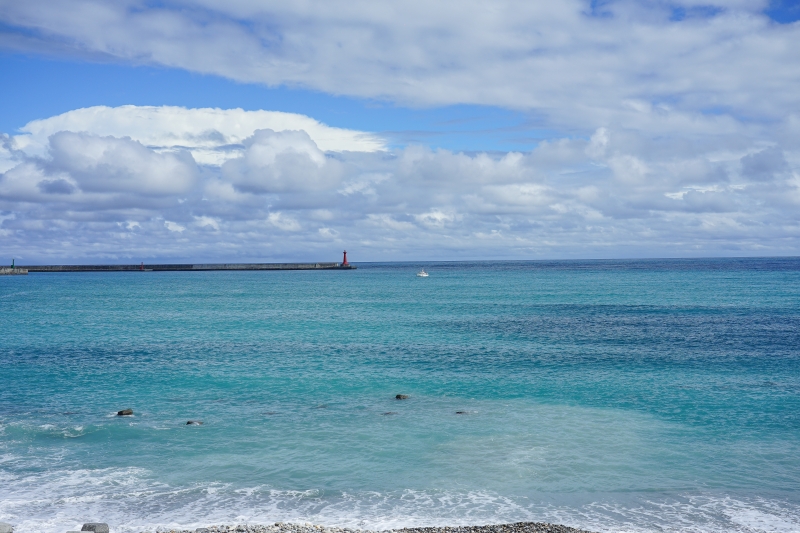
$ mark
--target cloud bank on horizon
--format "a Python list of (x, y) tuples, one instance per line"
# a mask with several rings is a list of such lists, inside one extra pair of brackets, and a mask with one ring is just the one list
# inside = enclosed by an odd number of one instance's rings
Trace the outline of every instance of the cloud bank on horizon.
[(800, 23), (778, 24), (765, 15), (765, 1), (457, 2), (344, 2), (166, 1), (151, 5), (137, 1), (33, 0), (26, 2), (0, 2), (0, 47), (11, 50), (169, 67), (222, 76), (241, 82), (293, 86), (410, 106), (476, 104), (524, 111), (551, 135), (528, 152), (459, 153), (420, 146), (392, 146), (378, 133), (347, 130), (292, 113), (156, 106), (90, 107), (35, 121), (0, 137), (0, 237), (7, 252), (36, 261), (63, 258), (148, 259), (315, 259), (346, 246), (363, 259), (427, 259), (800, 254), (800, 54)]

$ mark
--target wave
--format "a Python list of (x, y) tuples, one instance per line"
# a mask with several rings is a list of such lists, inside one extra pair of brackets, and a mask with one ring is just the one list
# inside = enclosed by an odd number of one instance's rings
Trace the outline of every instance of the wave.
[(89, 521), (106, 521), (119, 533), (131, 533), (161, 528), (190, 529), (216, 524), (294, 522), (376, 530), (418, 526), (475, 525), (524, 521), (546, 521), (601, 532), (625, 532), (640, 533), (658, 531), (697, 533), (724, 531), (743, 533), (770, 531), (787, 533), (800, 531), (800, 502), (779, 496), (704, 493), (700, 494), (546, 494), (511, 496), (488, 491), (428, 490), (399, 489), (389, 492), (305, 490), (282, 490), (262, 485), (246, 487), (223, 483), (209, 483), (175, 486), (159, 480), (148, 470), (130, 467), (95, 470), (50, 471), (27, 475), (16, 475), (0, 470), (0, 520), (15, 524), (17, 533), (61, 533)]

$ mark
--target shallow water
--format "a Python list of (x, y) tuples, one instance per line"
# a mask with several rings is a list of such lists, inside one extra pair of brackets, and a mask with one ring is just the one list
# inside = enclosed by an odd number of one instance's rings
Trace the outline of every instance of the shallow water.
[[(4, 308), (0, 352), (0, 520), (18, 524), (18, 531), (62, 532), (86, 521), (108, 521), (119, 533), (163, 526), (197, 527), (213, 523), (297, 521), (369, 528), (520, 521), (554, 521), (600, 531), (800, 531), (800, 259), (426, 263), (429, 279), (413, 276), (423, 264), (362, 264), (357, 271), (285, 272), (92, 273), (46, 274), (0, 278), (0, 304)], [(116, 410), (131, 407), (134, 417), (114, 417)], [(203, 426), (186, 426), (186, 420), (203, 420)]]

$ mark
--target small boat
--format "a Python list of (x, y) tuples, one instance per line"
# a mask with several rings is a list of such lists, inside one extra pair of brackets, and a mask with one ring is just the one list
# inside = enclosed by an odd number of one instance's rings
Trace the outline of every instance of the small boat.
[(418, 277), (428, 277), (429, 275), (427, 272), (426, 273), (423, 267), (416, 275)]

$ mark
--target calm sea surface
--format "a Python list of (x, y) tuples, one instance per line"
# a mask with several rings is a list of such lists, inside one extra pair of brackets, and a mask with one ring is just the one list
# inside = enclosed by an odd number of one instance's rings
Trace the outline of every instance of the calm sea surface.
[[(116, 533), (223, 523), (297, 521), (368, 528), (548, 520), (600, 531), (800, 531), (800, 259), (716, 260), (428, 263), (429, 279), (414, 276), (423, 264), (361, 264), (357, 271), (34, 274), (0, 279), (0, 520), (16, 524), (19, 532), (63, 532), (87, 521), (108, 521)], [(133, 408), (134, 417), (114, 417), (123, 408)], [(203, 420), (203, 426), (186, 426), (187, 420)]]

